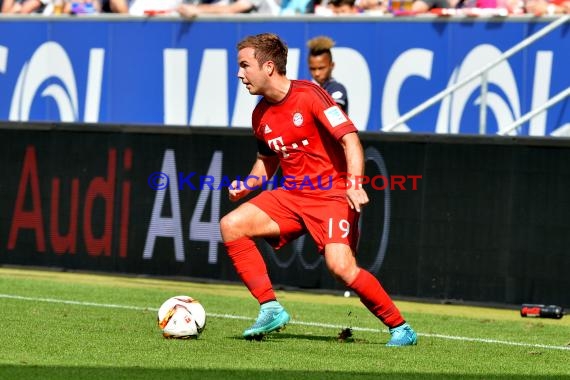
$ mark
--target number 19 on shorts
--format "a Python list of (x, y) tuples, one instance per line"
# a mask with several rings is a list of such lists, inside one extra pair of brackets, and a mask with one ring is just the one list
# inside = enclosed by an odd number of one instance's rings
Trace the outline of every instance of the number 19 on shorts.
[(350, 223), (345, 219), (341, 219), (337, 222), (334, 221), (333, 218), (329, 218), (328, 223), (328, 235), (329, 239), (331, 239), (336, 236), (338, 235), (335, 234), (341, 233), (341, 238), (345, 238), (349, 235), (350, 229)]

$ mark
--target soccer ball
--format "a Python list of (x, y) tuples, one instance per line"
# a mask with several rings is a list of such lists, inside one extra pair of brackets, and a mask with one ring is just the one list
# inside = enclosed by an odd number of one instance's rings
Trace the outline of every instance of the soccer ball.
[(181, 339), (196, 338), (201, 334), (205, 327), (206, 323), (206, 314), (205, 310), (199, 301), (191, 297), (182, 295), (169, 298), (159, 308), (157, 317), (158, 327), (162, 330), (164, 338), (176, 338)]

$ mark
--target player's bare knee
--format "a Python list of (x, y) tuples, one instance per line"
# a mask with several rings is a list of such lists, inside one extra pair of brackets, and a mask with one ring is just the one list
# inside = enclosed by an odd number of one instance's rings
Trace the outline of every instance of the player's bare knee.
[(335, 279), (344, 285), (348, 285), (353, 282), (356, 277), (358, 273), (358, 268), (353, 263), (347, 262), (342, 262), (340, 263), (335, 263), (329, 266), (329, 270), (331, 274), (335, 277)]
[(241, 237), (241, 225), (240, 218), (234, 214), (230, 213), (221, 218), (220, 223), (220, 230), (224, 241), (231, 241)]

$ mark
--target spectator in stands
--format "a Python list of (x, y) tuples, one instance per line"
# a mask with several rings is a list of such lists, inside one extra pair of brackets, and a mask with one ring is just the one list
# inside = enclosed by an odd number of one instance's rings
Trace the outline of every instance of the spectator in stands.
[(281, 0), (280, 13), (282, 15), (310, 14), (315, 12), (315, 4), (313, 0)]
[(332, 75), (335, 64), (333, 60), (331, 49), (334, 47), (335, 43), (330, 37), (323, 36), (319, 36), (308, 41), (307, 45), (309, 49), (308, 64), (312, 79), (327, 91), (344, 112), (348, 114), (348, 101), (347, 92), (345, 86), (335, 80)]
[(52, 5), (50, 0), (3, 0), (2, 9), (2, 13), (17, 14), (43, 13), (49, 11), (48, 5)]
[(145, 15), (149, 16), (177, 14), (177, 10), (179, 5), (184, 1), (180, 0), (133, 0), (129, 5), (129, 14), (136, 16), (140, 16)]
[(250, 13), (254, 13), (272, 15), (278, 15), (280, 12), (280, 5), (274, 0), (232, 0), (228, 3), (224, 0), (220, 0), (210, 4), (199, 3), (201, 4), (180, 4), (177, 9), (178, 13), (185, 18), (193, 18), (200, 14), (227, 14)]
[(526, 13), (534, 14), (536, 16), (545, 16), (552, 15), (565, 14), (570, 13), (570, 0), (526, 0)]
[(388, 3), (388, 0), (356, 0), (355, 6), (359, 9), (359, 12), (370, 13), (380, 14), (384, 14), (388, 12), (386, 4)]
[[(522, 0), (414, 0), (411, 10), (414, 14), (431, 12), (432, 13), (438, 13), (438, 11), (444, 10), (443, 13), (450, 15), (455, 14), (460, 14), (472, 16), (487, 15), (506, 16), (510, 14), (519, 14), (524, 13), (522, 6)], [(444, 13), (450, 9), (452, 13)]]
[(434, 9), (455, 8), (458, 2), (457, 0), (415, 0), (411, 5), (411, 13), (426, 13)]
[(101, 4), (99, 0), (3, 0), (2, 13), (18, 13), (22, 14), (39, 13), (46, 15), (73, 14), (88, 14), (99, 13), (101, 10)]
[(355, 14), (359, 13), (359, 9), (356, 5), (356, 0), (330, 0), (328, 4), (329, 8), (332, 10), (333, 14), (339, 15), (340, 14), (346, 15), (349, 14)]
[(101, 4), (99, 0), (75, 0), (69, 1), (69, 0), (65, 2), (62, 13), (66, 14), (83, 15), (99, 13), (101, 12)]
[(102, 8), (103, 12), (108, 13), (120, 13), (125, 14), (129, 13), (129, 6), (131, 2), (131, 0), (103, 0), (102, 4)]
[(383, 0), (326, 0), (321, 2), (317, 2), (315, 8), (315, 14), (324, 16), (343, 15), (350, 15), (364, 13), (385, 14), (387, 10)]

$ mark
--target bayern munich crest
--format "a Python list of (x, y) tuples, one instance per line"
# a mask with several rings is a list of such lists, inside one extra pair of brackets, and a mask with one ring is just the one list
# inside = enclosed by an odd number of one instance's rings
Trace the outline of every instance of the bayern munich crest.
[(293, 115), (293, 122), (296, 127), (298, 127), (302, 125), (303, 123), (303, 117), (301, 113), (297, 112)]

